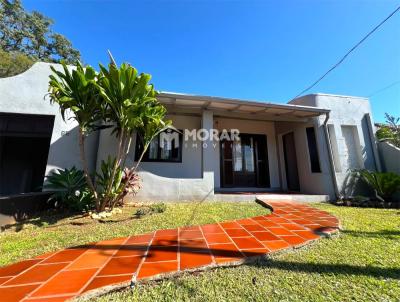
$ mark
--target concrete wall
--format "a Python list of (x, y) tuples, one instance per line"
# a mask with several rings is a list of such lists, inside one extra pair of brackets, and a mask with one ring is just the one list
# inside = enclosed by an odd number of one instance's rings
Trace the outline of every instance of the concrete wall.
[(383, 171), (388, 172), (392, 172), (400, 175), (400, 149), (386, 141), (383, 141), (378, 143), (378, 147), (381, 160), (382, 166)]
[[(329, 195), (332, 200), (335, 197), (330, 171), (327, 148), (324, 139), (323, 132), (317, 122), (317, 120), (312, 120), (307, 123), (283, 122), (276, 122), (276, 129), (279, 151), (279, 159), (281, 175), (282, 188), (287, 189), (286, 177), (282, 136), (293, 131), (295, 140), (297, 162), (300, 187), (300, 192), (304, 194), (324, 194)], [(320, 173), (313, 173), (311, 170), (311, 166), (308, 147), (306, 131), (306, 127), (315, 127), (316, 138), (321, 171)]]
[[(202, 148), (202, 142), (190, 140), (182, 143), (182, 163), (156, 162), (142, 162), (140, 166), (140, 174), (142, 181), (142, 188), (134, 199), (138, 201), (159, 200), (192, 200), (213, 199), (214, 189), (220, 189), (220, 150), (219, 142), (207, 142), (207, 148)], [(204, 110), (202, 117), (175, 115), (166, 117), (172, 120), (174, 126), (178, 129), (208, 129), (215, 128), (219, 130), (226, 129), (239, 129), (241, 133), (262, 134), (267, 135), (270, 180), (272, 189), (280, 189), (279, 169), (275, 133), (275, 123), (224, 118), (214, 118), (212, 111)], [(114, 154), (116, 145), (115, 140), (108, 131), (102, 131), (100, 138), (97, 165), (110, 154)], [(135, 141), (133, 139), (132, 148), (126, 164), (131, 167), (134, 163)]]
[[(56, 168), (68, 168), (74, 166), (81, 168), (79, 153), (77, 134), (77, 123), (71, 120), (63, 121), (57, 104), (51, 105), (47, 96), (49, 77), (51, 73), (50, 66), (52, 65), (59, 70), (61, 66), (57, 64), (40, 63), (36, 63), (24, 73), (12, 77), (0, 79), (0, 112), (5, 113), (34, 114), (55, 116), (54, 124), (51, 141), (46, 170), (46, 174)], [(87, 140), (86, 150), (89, 161), (89, 168), (94, 171), (96, 162), (95, 161), (97, 150), (97, 139), (98, 135), (97, 133), (90, 136)]]
[[(214, 193), (213, 189), (203, 177), (203, 150), (200, 142), (194, 142), (191, 138), (187, 142), (183, 142), (182, 149), (182, 163), (168, 162), (143, 162), (140, 164), (139, 173), (142, 183), (142, 187), (138, 194), (134, 197), (135, 201), (164, 200), (178, 201), (189, 200), (201, 200)], [(115, 154), (116, 148), (116, 140), (107, 130), (100, 133), (99, 146), (97, 161), (97, 167), (100, 167), (100, 163), (109, 155)], [(202, 126), (202, 118), (197, 116), (169, 115), (166, 118), (172, 120), (174, 127), (181, 130), (188, 129), (200, 129)], [(133, 135), (132, 146), (126, 162), (126, 166), (130, 167), (134, 165), (136, 140), (136, 135)]]
[[(356, 97), (321, 94), (314, 94), (305, 96), (289, 102), (295, 104), (313, 106), (331, 110), (328, 122), (328, 127), (331, 133), (331, 141), (335, 166), (335, 173), (340, 193), (344, 195), (352, 195), (362, 193), (363, 188), (349, 183), (350, 169), (360, 169), (365, 168), (371, 170), (379, 170), (380, 166), (374, 134), (375, 130), (373, 126), (372, 113), (368, 99)], [(315, 124), (322, 126), (324, 121), (324, 117), (315, 118)], [(318, 127), (318, 136), (321, 140), (324, 138), (323, 127)]]

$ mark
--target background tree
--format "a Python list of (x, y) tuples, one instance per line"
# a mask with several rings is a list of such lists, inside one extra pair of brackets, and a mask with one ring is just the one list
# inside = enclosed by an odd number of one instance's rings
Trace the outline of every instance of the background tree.
[(53, 20), (36, 11), (30, 12), (25, 11), (20, 0), (0, 0), (0, 45), (1, 49), (0, 56), (0, 77), (5, 77), (17, 74), (27, 69), (35, 61), (58, 62), (62, 60), (69, 64), (75, 63), (80, 57), (79, 51), (73, 48), (71, 42), (64, 36), (52, 30)]
[(15, 75), (23, 72), (29, 68), (34, 62), (31, 58), (19, 52), (6, 52), (0, 49), (0, 77), (5, 77)]
[(397, 147), (400, 148), (400, 119), (398, 116), (397, 118), (385, 112), (386, 124), (382, 126), (377, 130), (376, 135), (379, 140), (386, 140), (388, 141)]

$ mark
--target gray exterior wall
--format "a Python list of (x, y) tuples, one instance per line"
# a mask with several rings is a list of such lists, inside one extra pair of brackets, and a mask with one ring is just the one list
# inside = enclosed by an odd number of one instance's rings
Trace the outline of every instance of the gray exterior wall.
[[(138, 194), (133, 198), (137, 201), (162, 200), (199, 200), (213, 194), (213, 185), (208, 183), (203, 177), (204, 171), (203, 165), (204, 151), (199, 143), (198, 147), (192, 146), (194, 142), (191, 140), (182, 146), (182, 163), (168, 162), (141, 162), (139, 172), (142, 187)], [(102, 131), (100, 135), (99, 148), (97, 160), (97, 167), (99, 167), (102, 160), (106, 159), (108, 155), (115, 154), (116, 140), (108, 131)], [(178, 129), (200, 129), (202, 126), (202, 117), (171, 115), (166, 118), (172, 120), (174, 126)], [(126, 166), (131, 167), (135, 164), (136, 135), (133, 135), (132, 146), (126, 162)]]
[[(50, 105), (48, 97), (46, 96), (48, 89), (49, 76), (51, 72), (50, 68), (51, 64), (45, 63), (36, 63), (24, 73), (12, 77), (0, 79), (0, 112), (5, 113), (32, 114), (55, 116), (54, 124), (46, 169), (46, 174), (57, 168), (69, 168), (73, 166), (81, 168), (77, 138), (77, 123), (71, 120), (63, 121), (59, 111), (58, 104)], [(89, 160), (89, 166), (91, 171), (95, 170), (97, 147), (98, 144), (97, 139), (97, 133), (87, 139), (86, 155)], [(61, 68), (59, 64), (53, 64), (54, 67)]]
[(400, 175), (400, 149), (386, 141), (382, 141), (378, 143), (378, 147), (381, 160), (382, 166), (383, 171), (395, 173)]
[[(314, 120), (307, 123), (281, 122), (276, 122), (276, 131), (279, 150), (279, 163), (282, 168), (280, 169), (282, 188), (286, 190), (287, 188), (284, 157), (283, 152), (283, 145), (282, 136), (293, 131), (294, 135), (296, 148), (296, 154), (300, 187), (300, 192), (307, 194), (324, 194), (329, 195), (331, 199), (335, 199), (335, 193), (332, 181), (329, 163), (328, 152), (324, 139), (323, 132)], [(320, 173), (312, 173), (309, 155), (306, 132), (306, 127), (313, 127), (314, 125), (316, 132), (317, 147), (319, 154), (319, 159), (321, 171)]]
[[(267, 135), (271, 190), (286, 188), (282, 142), (282, 135), (291, 131), (295, 133), (296, 152), (301, 192), (309, 194), (328, 194), (332, 200), (335, 196), (335, 179), (342, 194), (348, 194), (346, 184), (349, 169), (358, 168), (366, 168), (372, 170), (381, 169), (374, 138), (374, 131), (371, 111), (368, 100), (362, 98), (317, 94), (306, 96), (293, 100), (291, 104), (303, 105), (328, 109), (331, 111), (328, 126), (334, 161), (334, 179), (329, 159), (330, 155), (324, 130), (325, 115), (315, 118), (308, 118), (301, 122), (269, 120), (252, 120), (252, 115), (248, 114), (242, 118), (217, 116), (212, 110), (203, 110), (201, 114), (187, 115), (176, 113), (167, 116), (172, 120), (175, 127), (179, 129), (225, 129), (238, 128), (242, 133), (263, 134)], [(140, 175), (143, 181), (143, 186), (134, 200), (201, 200), (213, 197), (214, 190), (220, 188), (220, 162), (219, 145), (208, 144), (207, 148), (202, 148), (200, 144), (195, 148), (190, 140), (182, 149), (182, 163), (167, 163), (143, 162), (140, 167)], [(63, 121), (59, 112), (58, 105), (50, 105), (46, 96), (50, 72), (50, 63), (36, 63), (32, 68), (21, 74), (10, 78), (0, 79), (0, 112), (10, 113), (50, 115), (55, 116), (54, 128), (52, 134), (46, 173), (56, 168), (81, 167), (77, 139), (77, 124), (71, 120)], [(92, 173), (98, 168), (101, 160), (114, 153), (116, 145), (115, 140), (106, 129), (90, 136), (87, 141), (87, 156)], [(315, 127), (321, 169), (321, 173), (311, 173), (306, 133), (306, 127)], [(135, 143), (134, 139), (126, 166), (134, 165)], [(57, 69), (61, 66), (54, 64)]]
[[(321, 108), (330, 109), (330, 116), (327, 124), (329, 130), (335, 169), (335, 174), (340, 194), (347, 196), (357, 194), (362, 189), (356, 184), (352, 184), (349, 177), (351, 169), (359, 169), (380, 170), (380, 163), (374, 136), (375, 132), (371, 109), (368, 99), (356, 97), (321, 94), (314, 94), (295, 99), (289, 103), (294, 104), (312, 106)], [(321, 158), (329, 159), (328, 154), (328, 149), (320, 143), (325, 139), (323, 127), (324, 117), (314, 118), (314, 124), (318, 131), (318, 135), (317, 139)], [(329, 186), (329, 183), (327, 174), (323, 181), (325, 186)], [(332, 170), (326, 166), (327, 171)]]

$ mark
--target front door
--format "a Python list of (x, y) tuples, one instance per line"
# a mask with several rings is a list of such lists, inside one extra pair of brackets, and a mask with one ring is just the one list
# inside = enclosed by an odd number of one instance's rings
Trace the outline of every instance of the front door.
[(297, 161), (294, 134), (295, 133), (291, 132), (282, 136), (283, 146), (285, 165), (286, 178), (288, 190), (293, 191), (300, 191), (300, 190)]
[(267, 142), (266, 136), (262, 135), (241, 134), (238, 141), (231, 141), (225, 140), (221, 141), (221, 181), (223, 187), (270, 187), (269, 179), (268, 158)]

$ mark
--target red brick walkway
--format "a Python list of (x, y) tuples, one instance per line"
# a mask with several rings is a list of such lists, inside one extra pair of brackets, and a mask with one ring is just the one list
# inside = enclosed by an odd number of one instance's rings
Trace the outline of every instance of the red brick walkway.
[(156, 278), (186, 270), (193, 270), (209, 267), (243, 263), (251, 257), (261, 256), (277, 251), (304, 245), (325, 235), (338, 231), (339, 222), (336, 218), (326, 212), (311, 207), (307, 205), (290, 202), (263, 202), (273, 209), (273, 214), (220, 223), (157, 231), (142, 235), (113, 239), (71, 248), (48, 254), (0, 268), (0, 302), (23, 301), (39, 302), (46, 301), (53, 302), (64, 301), (83, 294), (88, 294), (106, 286), (127, 286), (132, 281)]

